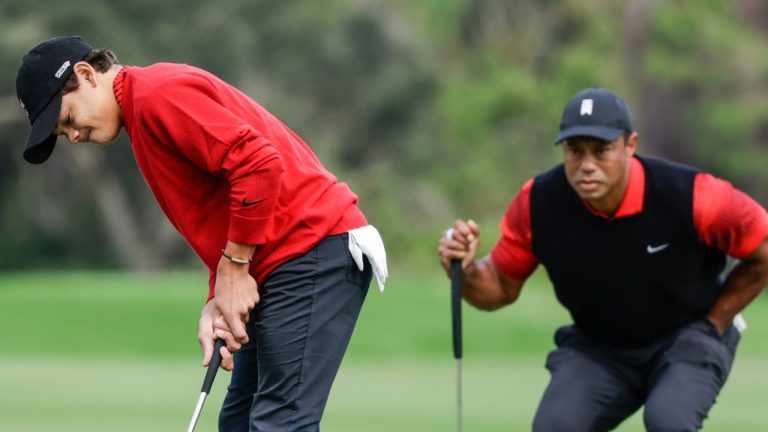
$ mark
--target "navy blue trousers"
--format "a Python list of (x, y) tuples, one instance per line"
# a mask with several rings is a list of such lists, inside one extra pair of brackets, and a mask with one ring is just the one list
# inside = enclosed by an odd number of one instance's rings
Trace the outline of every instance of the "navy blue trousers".
[(359, 272), (348, 250), (348, 234), (327, 237), (306, 254), (282, 265), (272, 272), (260, 288), (260, 301), (246, 326), (250, 341), (234, 357), (234, 369), (219, 419), (219, 430), (227, 432), (298, 431), (319, 431), (319, 425), (331, 387), (348, 345), (372, 277), (371, 267), (366, 258), (364, 272)]
[(692, 323), (651, 346), (640, 349), (616, 349), (592, 342), (572, 326), (560, 328), (555, 337), (558, 348), (549, 354), (546, 365), (551, 374), (551, 380), (543, 396), (534, 420), (533, 431), (538, 432), (594, 432), (611, 430), (644, 405), (643, 418), (646, 429), (651, 432), (671, 431), (699, 431), (729, 374), (740, 337), (739, 332), (732, 324), (722, 337), (708, 320), (704, 319)]

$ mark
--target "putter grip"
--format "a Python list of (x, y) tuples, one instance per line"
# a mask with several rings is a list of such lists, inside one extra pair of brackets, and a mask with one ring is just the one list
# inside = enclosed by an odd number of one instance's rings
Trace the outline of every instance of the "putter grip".
[(451, 260), (451, 294), (452, 316), (452, 324), (453, 344), (454, 358), (458, 359), (462, 358), (462, 315), (461, 311), (462, 289), (462, 273), (461, 262), (458, 260)]
[(211, 360), (208, 366), (207, 370), (202, 387), (201, 392), (209, 394), (215, 377), (221, 363), (222, 357), (221, 359), (220, 348), (226, 345), (224, 339), (217, 339), (215, 343)]

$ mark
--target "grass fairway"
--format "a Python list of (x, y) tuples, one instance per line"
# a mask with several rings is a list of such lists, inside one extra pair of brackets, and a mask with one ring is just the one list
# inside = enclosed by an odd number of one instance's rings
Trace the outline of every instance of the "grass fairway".
[[(199, 272), (144, 274), (87, 273), (17, 274), (0, 276), (3, 312), (0, 316), (0, 386), (0, 431), (158, 431), (185, 430), (195, 404), (204, 374), (195, 338), (197, 318), (205, 296), (207, 275)], [(324, 431), (392, 431), (413, 432), (453, 430), (455, 418), (455, 364), (451, 354), (448, 282), (441, 274), (395, 272), (383, 296), (373, 288), (331, 396), (323, 423)], [(518, 305), (490, 314), (464, 307), (464, 426), (467, 431), (528, 431), (539, 397), (549, 378), (542, 365), (556, 327), (567, 321), (567, 315), (559, 308), (540, 273), (525, 289)], [(768, 399), (764, 392), (768, 385), (768, 298), (759, 298), (745, 313), (750, 326), (743, 339), (734, 370), (703, 430), (736, 432), (768, 430), (768, 420), (762, 411)], [(229, 376), (220, 372), (198, 426), (198, 431), (216, 431), (216, 417)], [(623, 424), (618, 431), (643, 431), (638, 415)]]

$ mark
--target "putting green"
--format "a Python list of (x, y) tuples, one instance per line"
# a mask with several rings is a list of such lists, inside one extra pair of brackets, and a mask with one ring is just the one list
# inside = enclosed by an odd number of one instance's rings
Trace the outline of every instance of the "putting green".
[[(0, 317), (0, 388), (0, 431), (27, 432), (165, 431), (186, 429), (197, 399), (204, 374), (195, 337), (198, 315), (205, 296), (205, 275), (197, 271), (138, 275), (126, 273), (81, 272), (72, 273), (0, 274), (0, 293), (4, 310)], [(385, 295), (372, 289), (330, 399), (322, 430), (336, 432), (439, 432), (455, 430), (455, 362), (452, 358), (447, 278), (439, 272), (410, 273), (393, 271)], [(548, 377), (542, 363), (552, 344), (552, 331), (567, 320), (540, 272), (525, 288), (518, 304), (489, 314), (464, 306), (463, 410), (465, 431), (530, 431), (531, 420)], [(757, 299), (745, 313), (750, 326), (741, 344), (733, 373), (703, 430), (707, 431), (758, 432), (768, 431), (768, 419), (763, 411), (768, 399), (768, 297)], [(216, 418), (229, 376), (220, 371), (201, 418), (197, 431), (216, 431)], [(617, 429), (624, 432), (644, 431), (638, 414)]]

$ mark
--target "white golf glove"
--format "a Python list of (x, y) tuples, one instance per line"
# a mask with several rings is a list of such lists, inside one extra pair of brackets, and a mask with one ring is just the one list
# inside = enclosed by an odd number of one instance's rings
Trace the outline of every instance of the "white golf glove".
[(363, 227), (349, 231), (349, 242), (348, 247), (352, 257), (360, 271), (363, 271), (364, 267), (363, 255), (367, 256), (370, 263), (380, 291), (383, 292), (386, 280), (388, 276), (387, 261), (386, 254), (381, 236), (374, 226), (368, 225)]

